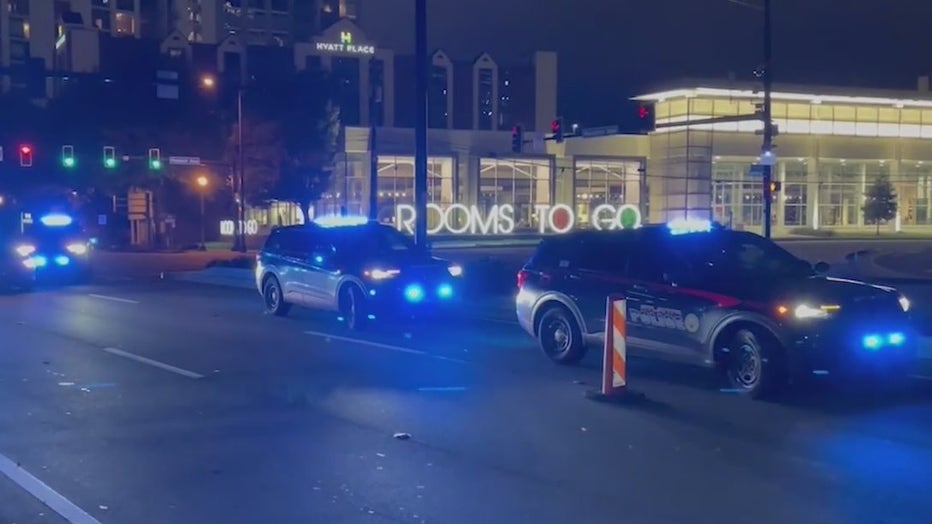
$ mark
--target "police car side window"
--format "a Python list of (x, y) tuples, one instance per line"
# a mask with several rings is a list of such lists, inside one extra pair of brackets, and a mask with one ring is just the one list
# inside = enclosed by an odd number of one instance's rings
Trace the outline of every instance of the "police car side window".
[(688, 266), (680, 256), (658, 245), (642, 244), (637, 252), (628, 258), (627, 274), (629, 278), (639, 281), (662, 284), (683, 284), (691, 280), (691, 273)]
[(577, 267), (583, 270), (617, 274), (620, 275), (624, 273), (628, 252), (626, 243), (619, 241), (588, 240), (580, 242), (577, 253)]

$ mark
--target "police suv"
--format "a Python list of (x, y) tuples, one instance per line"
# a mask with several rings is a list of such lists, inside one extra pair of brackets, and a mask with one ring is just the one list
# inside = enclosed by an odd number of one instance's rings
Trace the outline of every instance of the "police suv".
[(634, 354), (722, 369), (732, 386), (756, 398), (777, 391), (797, 374), (842, 374), (864, 372), (905, 373), (918, 359), (917, 340), (910, 322), (910, 301), (893, 288), (825, 276), (828, 264), (803, 261), (769, 240), (752, 233), (723, 229), (708, 223), (682, 222), (615, 231), (582, 231), (545, 239), (518, 275), (517, 318), (523, 329), (537, 338), (544, 353), (557, 363), (574, 364), (584, 357), (587, 347), (600, 346), (604, 339), (607, 295), (622, 294), (626, 300), (628, 348)]

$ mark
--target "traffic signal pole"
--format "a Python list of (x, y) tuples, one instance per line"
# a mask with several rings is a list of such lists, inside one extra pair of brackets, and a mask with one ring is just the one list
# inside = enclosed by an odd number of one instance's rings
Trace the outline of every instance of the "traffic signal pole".
[(763, 0), (764, 14), (764, 26), (763, 30), (764, 44), (764, 69), (763, 73), (764, 95), (764, 104), (762, 116), (764, 126), (763, 131), (762, 157), (763, 169), (763, 229), (764, 237), (771, 238), (771, 231), (772, 195), (771, 186), (774, 160), (773, 147), (772, 100), (772, 37), (771, 0)]
[(416, 90), (415, 155), (415, 179), (414, 183), (415, 203), (415, 240), (417, 247), (425, 251), (428, 251), (427, 224), (427, 193), (428, 189), (427, 178), (428, 143), (427, 139), (428, 119), (428, 62), (426, 0), (416, 0), (415, 12), (416, 40)]

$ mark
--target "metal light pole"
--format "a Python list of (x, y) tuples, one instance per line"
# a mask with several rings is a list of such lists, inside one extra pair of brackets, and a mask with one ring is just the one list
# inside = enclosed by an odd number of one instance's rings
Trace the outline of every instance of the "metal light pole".
[(381, 93), (374, 83), (374, 79), (376, 71), (375, 59), (370, 59), (369, 66), (370, 97), (369, 104), (370, 136), (370, 165), (369, 188), (369, 211), (368, 215), (369, 219), (374, 221), (378, 219), (378, 163), (377, 140), (377, 127), (380, 123), (377, 114), (378, 105), (381, 101)]
[(415, 240), (417, 247), (424, 251), (428, 251), (427, 224), (427, 167), (428, 143), (427, 139), (428, 119), (428, 63), (426, 0), (416, 0), (415, 14), (416, 36), (416, 90), (415, 155), (415, 179), (414, 183), (415, 203)]
[(764, 125), (762, 150), (763, 176), (763, 233), (766, 238), (771, 238), (771, 229), (772, 195), (771, 186), (774, 160), (773, 149), (772, 100), (772, 86), (773, 82), (772, 69), (772, 39), (771, 0), (763, 0), (764, 20), (763, 36), (764, 40), (764, 69), (763, 73), (764, 95), (764, 103), (762, 115)]
[(239, 86), (237, 92), (237, 152), (238, 156), (237, 163), (237, 184), (236, 182), (238, 196), (237, 205), (237, 220), (235, 220), (235, 238), (233, 250), (239, 252), (246, 252), (245, 225), (245, 176), (244, 159), (245, 159), (243, 131), (244, 105), (244, 86)]
[(200, 211), (201, 215), (200, 226), (200, 236), (201, 240), (200, 244), (202, 249), (206, 249), (206, 206), (205, 204), (207, 187), (209, 182), (205, 176), (199, 176), (196, 181), (199, 187), (200, 199)]

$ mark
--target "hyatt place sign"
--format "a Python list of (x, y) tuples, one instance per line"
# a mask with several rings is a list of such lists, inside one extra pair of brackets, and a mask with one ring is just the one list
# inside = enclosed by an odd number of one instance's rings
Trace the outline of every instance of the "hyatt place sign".
[(316, 50), (331, 53), (344, 53), (362, 55), (371, 55), (375, 54), (375, 47), (371, 45), (364, 45), (354, 44), (352, 32), (342, 31), (340, 34), (340, 42), (316, 42)]

